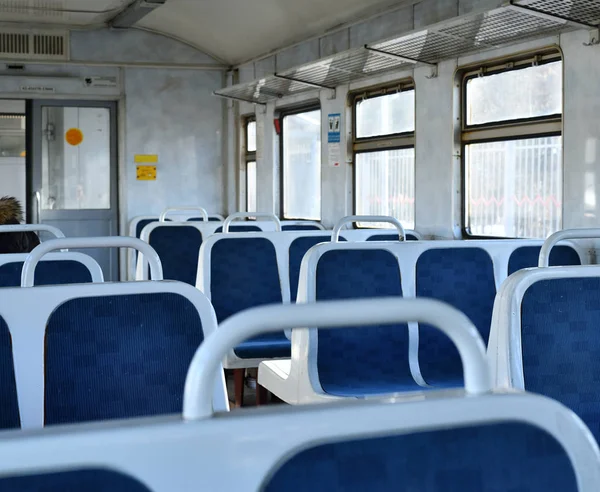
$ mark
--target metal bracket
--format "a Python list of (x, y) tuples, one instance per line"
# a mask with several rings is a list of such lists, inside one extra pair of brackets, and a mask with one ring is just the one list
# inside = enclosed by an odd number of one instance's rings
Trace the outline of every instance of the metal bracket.
[(247, 99), (239, 97), (223, 94), (216, 92), (218, 91), (213, 91), (213, 95), (219, 97), (227, 99), (236, 101), (249, 103), (264, 106), (266, 106), (266, 103), (261, 102), (250, 99)]
[(375, 48), (369, 46), (365, 44), (364, 47), (365, 50), (375, 53), (387, 58), (398, 61), (401, 61), (415, 65), (417, 64), (421, 64), (433, 67), (438, 66), (435, 64), (411, 58), (400, 55)]
[(593, 46), (600, 45), (600, 29), (594, 29), (589, 31), (589, 37), (590, 41), (587, 43), (583, 43), (583, 46), (589, 47)]
[(574, 26), (586, 29), (594, 29), (599, 26), (588, 24), (577, 20), (551, 13), (528, 6), (515, 3), (517, 0), (510, 0), (506, 6), (507, 8), (529, 14), (529, 15), (540, 18), (557, 22), (557, 21), (570, 24)]
[(436, 65), (430, 67), (431, 69), (431, 74), (428, 76), (425, 78), (429, 80), (437, 78), (439, 74), (438, 67), (437, 63)]
[(298, 83), (311, 87), (318, 89), (327, 90), (329, 91), (328, 100), (335, 99), (336, 95), (336, 91), (335, 87), (328, 86), (321, 84), (316, 83), (307, 81), (293, 77), (279, 74), (275, 73), (274, 77), (280, 79)]

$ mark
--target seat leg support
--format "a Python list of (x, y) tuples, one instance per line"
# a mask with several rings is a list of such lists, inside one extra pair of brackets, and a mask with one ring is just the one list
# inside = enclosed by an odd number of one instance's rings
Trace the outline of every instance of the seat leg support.
[(241, 408), (243, 405), (244, 394), (245, 376), (245, 369), (234, 369), (234, 386), (235, 404), (237, 408)]
[(257, 382), (256, 400), (256, 404), (257, 406), (266, 405), (268, 402), (268, 390), (264, 387), (260, 385)]

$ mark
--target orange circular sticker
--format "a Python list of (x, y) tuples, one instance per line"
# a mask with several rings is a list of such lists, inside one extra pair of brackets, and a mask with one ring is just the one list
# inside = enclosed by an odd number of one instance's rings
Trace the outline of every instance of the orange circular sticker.
[(81, 130), (77, 128), (71, 128), (66, 132), (65, 137), (66, 142), (73, 146), (78, 146), (83, 142), (84, 138), (83, 134)]

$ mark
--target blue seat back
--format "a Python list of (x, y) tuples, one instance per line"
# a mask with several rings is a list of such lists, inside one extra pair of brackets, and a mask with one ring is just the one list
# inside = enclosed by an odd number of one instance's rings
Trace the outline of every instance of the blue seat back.
[(144, 294), (80, 298), (69, 300), (58, 307), (48, 320), (45, 339), (45, 394), (44, 411), (46, 424), (61, 424), (99, 420), (128, 418), (181, 412), (183, 389), (188, 367), (197, 348), (203, 340), (202, 322), (195, 306), (182, 295), (172, 293)]
[[(151, 223), (160, 221), (158, 217), (151, 219), (143, 219), (138, 222), (136, 226), (136, 237), (139, 238), (141, 237), (141, 233), (144, 227)], [(172, 219), (167, 219), (164, 221), (170, 222), (171, 220)]]
[[(229, 232), (260, 232), (263, 230), (259, 227), (254, 225), (233, 225), (233, 224), (229, 226)], [(215, 233), (222, 233), (223, 229), (221, 225), (215, 231)]]
[[(302, 260), (307, 251), (314, 246), (320, 243), (331, 241), (331, 235), (325, 234), (321, 236), (314, 236), (300, 237), (293, 240), (289, 248), (289, 273), (290, 283), (291, 301), (295, 302), (297, 295), (298, 286), (300, 271)], [(340, 238), (340, 241), (345, 241), (345, 238)]]
[[(516, 249), (511, 255), (509, 260), (508, 271), (509, 276), (522, 269), (528, 268), (537, 267), (538, 263), (541, 246), (525, 246)], [(581, 260), (578, 253), (571, 246), (556, 246), (550, 251), (549, 266), (570, 266), (581, 265)]]
[(282, 231), (308, 231), (323, 230), (317, 226), (313, 224), (282, 224)]
[[(399, 241), (399, 234), (377, 234), (367, 238), (367, 241), (371, 241), (375, 242), (380, 241)], [(418, 239), (417, 237), (407, 232), (406, 239), (408, 241), (417, 241)]]
[(521, 306), (521, 328), (523, 373), (526, 390), (542, 394), (559, 401), (570, 408), (584, 420), (598, 441), (600, 437), (600, 290), (600, 277), (586, 278), (565, 278), (539, 281), (530, 286), (524, 295)]
[(0, 478), (0, 492), (60, 492), (75, 491), (98, 492), (152, 492), (147, 487), (137, 480), (119, 472), (102, 469), (86, 469), (80, 470), (49, 473), (44, 473), (12, 477)]
[(190, 226), (180, 226), (176, 227), (160, 226), (152, 230), (149, 237), (149, 243), (157, 252), (162, 262), (164, 277), (165, 280), (177, 280), (195, 286), (199, 252), (202, 241), (202, 234), (196, 227)]
[[(331, 330), (319, 330), (318, 335), (318, 347), (317, 364), (320, 383), (325, 392), (341, 396), (385, 393), (404, 390), (407, 386), (416, 388), (408, 363), (408, 327), (404, 324), (396, 326), (360, 327)], [(316, 272), (316, 301), (393, 296), (402, 297), (401, 278), (397, 259), (391, 252), (381, 249), (343, 249), (326, 251), (319, 260)]]
[[(282, 291), (275, 247), (269, 240), (260, 237), (236, 238), (224, 237), (213, 244), (211, 249), (210, 276), (210, 297), (219, 323), (231, 316), (243, 310), (267, 304), (283, 302)], [(290, 357), (290, 344), (283, 332), (258, 336), (235, 348), (236, 356), (244, 358)]]
[[(430, 249), (422, 253), (416, 262), (416, 297), (426, 297), (446, 302), (466, 314), (478, 329), (484, 341), (488, 342), (493, 306), (496, 290), (493, 263), (488, 253), (481, 248), (447, 248), (443, 249)], [(435, 328), (421, 324), (419, 328), (419, 363), (422, 376), (427, 383), (436, 386), (462, 386), (462, 366), (458, 352), (448, 337)]]
[(578, 490), (575, 474), (569, 458), (562, 446), (552, 437), (536, 427), (518, 423), (502, 424), (425, 432), (396, 436), (325, 444), (302, 451), (289, 459), (274, 474), (264, 490), (268, 492), (294, 492), (309, 489), (313, 492), (337, 491), (352, 492), (387, 492), (391, 490), (402, 492), (543, 492), (551, 491), (574, 492)]
[[(202, 217), (193, 217), (186, 220), (189, 222), (202, 222), (204, 221)], [(218, 218), (220, 217), (209, 216), (208, 219), (209, 222), (219, 222), (223, 219)]]
[[(92, 282), (92, 276), (87, 267), (78, 261), (70, 260), (49, 260), (39, 262), (35, 270), (34, 285), (57, 285), (87, 283)], [(17, 287), (21, 285), (21, 275), (23, 264), (22, 260), (17, 262), (7, 263), (0, 265), (0, 287)]]
[(10, 332), (6, 323), (2, 317), (0, 317), (0, 419), (0, 429), (20, 428), (20, 419), (16, 387), (12, 347), (12, 340)]

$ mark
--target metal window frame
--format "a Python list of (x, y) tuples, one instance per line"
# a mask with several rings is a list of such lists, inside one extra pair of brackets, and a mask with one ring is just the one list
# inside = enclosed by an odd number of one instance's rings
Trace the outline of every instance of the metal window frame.
[(478, 125), (466, 125), (467, 85), (469, 80), (481, 76), (482, 72), (486, 75), (490, 75), (524, 69), (536, 63), (540, 65), (563, 61), (562, 54), (558, 48), (553, 47), (547, 49), (494, 61), (465, 68), (461, 72), (460, 104), (461, 158), (461, 211), (462, 221), (461, 230), (463, 239), (475, 240), (480, 239), (522, 239), (509, 236), (490, 236), (473, 234), (470, 230), (468, 212), (466, 147), (470, 145), (484, 143), (562, 136), (563, 131), (563, 114), (558, 114), (522, 119), (507, 120)]
[[(312, 102), (300, 106), (296, 106), (292, 108), (282, 108), (279, 112), (278, 117), (280, 130), (279, 139), (280, 174), (280, 211), (279, 215), (282, 220), (316, 220), (304, 217), (286, 216), (285, 213), (285, 176), (284, 147), (284, 120), (286, 117), (315, 111), (321, 111), (321, 132), (322, 130), (322, 110), (320, 102)], [(322, 180), (320, 186), (320, 194), (322, 200)], [(319, 222), (322, 218), (322, 209), (320, 212)]]
[[(357, 215), (357, 155), (364, 153), (371, 153), (395, 150), (412, 149), (416, 149), (416, 127), (414, 131), (395, 134), (388, 134), (369, 137), (357, 138), (357, 103), (361, 101), (383, 97), (401, 92), (412, 91), (416, 92), (416, 86), (413, 78), (406, 78), (401, 80), (351, 92), (348, 97), (349, 104), (351, 104), (352, 122), (352, 152), (353, 172), (353, 213)], [(357, 222), (353, 224), (353, 229), (367, 229), (364, 227), (360, 227)], [(413, 109), (414, 119), (416, 123), (416, 101)], [(417, 218), (414, 216), (413, 221)]]
[[(248, 176), (248, 162), (256, 162), (257, 156), (257, 150), (251, 151), (248, 150), (248, 127), (250, 123), (256, 123), (256, 115), (250, 115), (242, 119), (243, 131), (244, 138), (242, 152), (244, 159), (245, 185), (246, 191), (245, 195), (246, 207), (246, 211), (249, 211), (249, 196), (248, 189), (249, 191)], [(258, 135), (256, 135), (257, 141), (257, 148), (258, 146)]]

